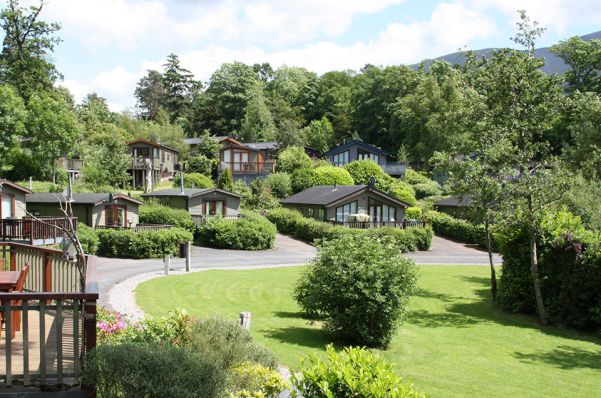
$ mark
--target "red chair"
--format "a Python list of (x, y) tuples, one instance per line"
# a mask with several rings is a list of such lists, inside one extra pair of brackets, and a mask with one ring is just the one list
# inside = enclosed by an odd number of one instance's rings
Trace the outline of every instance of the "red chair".
[[(21, 271), (13, 292), (22, 292), (24, 288), (30, 268), (29, 261)], [(12, 318), (14, 325), (13, 333), (11, 333), (11, 338), (14, 338), (14, 331), (17, 331), (21, 329), (21, 311), (13, 311), (12, 313), (13, 317)], [(4, 312), (2, 312), (0, 319), (0, 333), (2, 328), (5, 323)], [(15, 306), (21, 305), (22, 301), (18, 300), (11, 303), (11, 305)], [(1, 338), (1, 332), (0, 335)]]

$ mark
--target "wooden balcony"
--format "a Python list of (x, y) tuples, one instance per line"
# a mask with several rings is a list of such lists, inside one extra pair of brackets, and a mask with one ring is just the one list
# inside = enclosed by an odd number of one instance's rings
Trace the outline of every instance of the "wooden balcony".
[[(70, 224), (70, 220), (65, 217), (37, 217), (37, 219), (26, 217), (21, 219), (0, 219), (0, 241), (4, 242), (11, 241), (26, 243), (33, 245), (55, 244), (62, 242), (63, 234), (60, 228), (67, 228)], [(73, 218), (73, 227), (77, 228), (77, 218)]]
[[(0, 346), (0, 396), (7, 392), (20, 397), (37, 394), (41, 391), (58, 391), (67, 390), (78, 396), (90, 396), (81, 385), (82, 358), (96, 345), (96, 304), (98, 297), (98, 286), (92, 257), (87, 258), (86, 274), (73, 262), (64, 259), (62, 251), (11, 242), (0, 244), (1, 254), (12, 271), (19, 271), (29, 262), (30, 268), (24, 292), (0, 293), (0, 307), (5, 319), (5, 328), (2, 332)], [(20, 318), (20, 329), (12, 337), (10, 331)], [(46, 392), (44, 396), (53, 396), (51, 392)]]
[(147, 170), (150, 166), (154, 170), (161, 170), (161, 163), (160, 158), (156, 157), (136, 157), (132, 159), (132, 169), (143, 170)]
[(262, 162), (221, 162), (219, 166), (219, 171), (220, 173), (229, 168), (233, 174), (267, 174), (275, 172), (275, 160), (266, 160)]
[(347, 221), (343, 222), (330, 220), (331, 221), (327, 221), (332, 224), (351, 228), (360, 229), (379, 228), (384, 227), (388, 227), (401, 229), (412, 228), (425, 228), (427, 225), (427, 223), (423, 221), (413, 220), (405, 220), (396, 222), (382, 221), (368, 221), (362, 222), (350, 221), (352, 222)]

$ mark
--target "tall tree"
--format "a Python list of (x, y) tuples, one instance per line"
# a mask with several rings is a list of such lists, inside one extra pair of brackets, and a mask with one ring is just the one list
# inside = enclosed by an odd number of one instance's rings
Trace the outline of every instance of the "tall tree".
[(162, 74), (155, 70), (148, 70), (146, 75), (138, 81), (134, 94), (137, 100), (137, 105), (143, 118), (147, 120), (154, 120), (162, 106), (167, 95), (165, 86)]
[(77, 114), (79, 122), (84, 126), (86, 134), (90, 134), (94, 132), (96, 126), (100, 124), (113, 124), (116, 120), (116, 116), (109, 108), (106, 99), (95, 93), (89, 93), (79, 106), (77, 106)]
[(303, 128), (303, 134), (306, 138), (307, 145), (323, 153), (327, 152), (329, 148), (333, 143), (333, 136), (334, 134), (332, 125), (327, 117), (323, 116), (320, 120), (314, 120), (307, 126)]
[(40, 20), (40, 15), (45, 4), (44, 0), (40, 1), (39, 5), (26, 8), (20, 6), (18, 0), (9, 0), (5, 9), (0, 12), (0, 26), (4, 32), (3, 48), (0, 54), (0, 81), (14, 86), (22, 97), (27, 101), (35, 92), (51, 90), (56, 80), (62, 77), (50, 60), (50, 55), (61, 40), (54, 34), (61, 29), (58, 23), (48, 23)]
[(248, 142), (273, 141), (276, 136), (276, 130), (272, 115), (266, 103), (262, 92), (257, 91), (247, 105), (245, 110), (245, 114), (240, 131), (237, 135), (238, 139)]
[(561, 57), (570, 68), (565, 74), (565, 78), (571, 91), (594, 92), (601, 94), (601, 40), (597, 39), (586, 41), (579, 37), (573, 37), (569, 39), (551, 47), (551, 51)]
[(316, 117), (326, 117), (331, 121), (334, 135), (333, 140), (333, 144), (341, 143), (350, 139), (353, 133), (353, 109), (351, 100), (354, 72), (350, 71), (335, 71), (326, 73), (319, 78), (318, 87), (318, 95), (316, 99)]
[(84, 177), (86, 182), (95, 186), (108, 185), (115, 187), (126, 187), (130, 177), (127, 171), (131, 166), (131, 156), (127, 154), (126, 147), (126, 141), (127, 133), (121, 129), (112, 124), (105, 124), (101, 126), (102, 131), (96, 133), (87, 140), (84, 153), (86, 162), (85, 163)]
[(15, 92), (12, 87), (5, 85), (0, 85), (0, 159), (5, 160), (5, 155), (12, 149), (18, 147), (18, 139), (24, 132), (24, 125), (26, 118), (26, 110), (22, 100)]
[(170, 115), (171, 122), (175, 122), (180, 118), (185, 116), (192, 101), (192, 96), (201, 88), (201, 84), (193, 79), (193, 74), (188, 70), (184, 68), (180, 65), (180, 60), (176, 54), (172, 53), (168, 55), (162, 79), (165, 90), (165, 96), (162, 102), (164, 108)]

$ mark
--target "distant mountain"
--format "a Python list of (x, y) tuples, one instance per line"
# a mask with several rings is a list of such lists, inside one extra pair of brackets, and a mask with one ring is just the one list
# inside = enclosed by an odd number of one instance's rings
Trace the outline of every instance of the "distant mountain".
[[(545, 66), (541, 69), (545, 72), (550, 74), (552, 73), (561, 74), (567, 71), (569, 68), (563, 61), (563, 60), (551, 52), (550, 47), (546, 47), (535, 50), (536, 57), (542, 58), (546, 59)], [(456, 52), (451, 54), (446, 55), (436, 58), (436, 60), (443, 60), (453, 64), (463, 65), (465, 61), (465, 52)], [(473, 51), (479, 56), (488, 56), (493, 52), (499, 50), (499, 48), (490, 48)], [(583, 40), (600, 39), (601, 41), (601, 31), (581, 36)], [(432, 60), (425, 60), (426, 68), (434, 61)], [(416, 67), (419, 65), (413, 65)]]

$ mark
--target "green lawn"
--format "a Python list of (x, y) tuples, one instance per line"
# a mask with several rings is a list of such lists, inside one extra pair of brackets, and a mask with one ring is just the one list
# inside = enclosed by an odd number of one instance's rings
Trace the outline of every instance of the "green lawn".
[[(487, 268), (471, 266), (422, 266), (420, 274), (419, 291), (412, 301), (410, 314), (384, 356), (393, 363), (397, 372), (415, 383), (419, 389), (434, 397), (591, 397), (601, 395), (601, 340), (571, 331), (552, 328), (540, 328), (531, 317), (503, 313), (493, 306), (489, 298)], [(291, 286), (295, 283), (301, 267), (244, 271), (212, 271), (155, 279), (140, 285), (136, 291), (138, 304), (149, 314), (158, 315), (177, 308), (184, 308), (196, 315), (219, 314), (236, 320), (240, 311), (252, 311), (252, 332), (259, 341), (274, 351), (285, 365), (296, 368), (302, 355), (322, 350), (330, 338), (316, 326), (311, 326), (300, 315), (291, 295)]]

